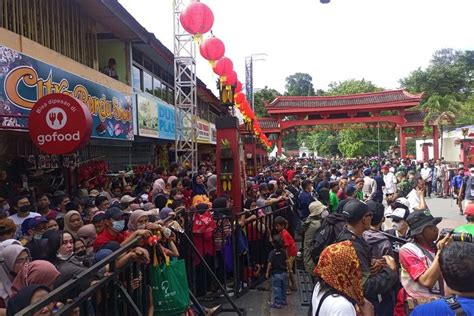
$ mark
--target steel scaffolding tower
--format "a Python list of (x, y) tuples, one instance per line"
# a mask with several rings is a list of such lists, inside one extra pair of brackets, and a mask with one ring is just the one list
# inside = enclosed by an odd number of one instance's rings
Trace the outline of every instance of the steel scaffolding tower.
[(253, 56), (250, 56), (245, 58), (245, 88), (247, 100), (250, 104), (253, 111), (254, 111), (254, 106), (253, 95), (254, 91), (253, 90)]
[(185, 8), (185, 0), (174, 0), (174, 86), (175, 106), (177, 109), (175, 112), (175, 153), (176, 161), (178, 161), (183, 165), (189, 165), (193, 173), (197, 173), (197, 126), (195, 117), (197, 104), (196, 56), (196, 47), (193, 36), (185, 31), (180, 24), (180, 12)]

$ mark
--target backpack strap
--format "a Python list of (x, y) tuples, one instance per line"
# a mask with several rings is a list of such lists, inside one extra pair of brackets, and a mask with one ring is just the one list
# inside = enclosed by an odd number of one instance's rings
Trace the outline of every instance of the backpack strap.
[[(319, 316), (319, 313), (323, 303), (326, 298), (336, 293), (332, 290), (330, 289), (326, 291), (321, 298), (318, 304), (318, 306), (316, 310), (315, 316)], [(458, 316), (457, 314), (456, 316)]]
[(451, 309), (452, 310), (453, 310), (456, 316), (467, 316), (461, 305), (457, 299), (456, 296), (452, 295), (454, 296), (445, 297), (444, 299), (445, 301)]

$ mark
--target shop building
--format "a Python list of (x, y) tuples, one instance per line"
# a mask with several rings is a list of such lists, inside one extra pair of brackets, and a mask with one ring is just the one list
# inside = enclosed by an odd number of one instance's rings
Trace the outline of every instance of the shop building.
[[(109, 171), (120, 170), (133, 166), (161, 162), (170, 155), (164, 152), (174, 141), (174, 111), (173, 101), (174, 95), (173, 55), (164, 45), (143, 27), (117, 1), (84, 0), (44, 1), (27, 0), (23, 1), (1, 1), (0, 26), (0, 169), (9, 171), (10, 177), (19, 179), (23, 175), (29, 175), (28, 186), (47, 187), (51, 190), (78, 183), (78, 167), (99, 168), (106, 162)], [(38, 150), (31, 141), (28, 134), (28, 116), (36, 101), (50, 93), (62, 93), (71, 95), (83, 101), (89, 109), (93, 119), (92, 138), (82, 150), (63, 156), (49, 155)], [(209, 131), (213, 120), (225, 111), (210, 90), (200, 81), (198, 90), (199, 101), (197, 115), (207, 123)], [(140, 102), (145, 102), (150, 110), (145, 120), (140, 120)]]

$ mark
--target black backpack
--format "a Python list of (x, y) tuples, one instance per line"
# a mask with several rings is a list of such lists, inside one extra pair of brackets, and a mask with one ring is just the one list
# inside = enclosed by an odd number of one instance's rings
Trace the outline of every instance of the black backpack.
[(336, 242), (338, 236), (342, 231), (346, 223), (345, 217), (341, 214), (335, 213), (327, 216), (323, 221), (320, 227), (316, 230), (313, 241), (311, 251), (311, 256), (316, 264), (317, 264), (320, 256), (322, 252), (327, 246), (332, 244)]

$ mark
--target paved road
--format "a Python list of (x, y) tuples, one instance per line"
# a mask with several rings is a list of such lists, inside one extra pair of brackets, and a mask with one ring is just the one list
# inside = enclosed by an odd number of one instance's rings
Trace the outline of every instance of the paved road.
[(466, 221), (464, 216), (460, 215), (457, 205), (455, 204), (455, 200), (448, 198), (444, 199), (438, 198), (428, 198), (427, 203), (433, 216), (438, 217), (442, 217), (443, 221), (437, 226), (440, 228), (455, 228), (460, 225), (464, 224)]
[[(235, 301), (240, 306), (246, 309), (246, 315), (251, 316), (269, 315), (272, 316), (285, 316), (290, 315), (294, 316), (301, 315), (307, 315), (308, 308), (300, 306), (300, 298), (299, 293), (294, 293), (288, 297), (288, 301), (289, 305), (283, 309), (279, 310), (270, 310), (267, 303), (271, 300), (271, 291), (252, 291)], [(466, 222), (464, 216), (460, 215), (454, 200), (450, 199), (430, 198), (426, 200), (433, 216), (443, 218), (443, 220), (438, 226), (440, 229), (445, 228), (454, 228)], [(231, 315), (231, 313), (223, 313), (220, 315)], [(269, 284), (268, 283), (264, 285), (268, 288)]]

